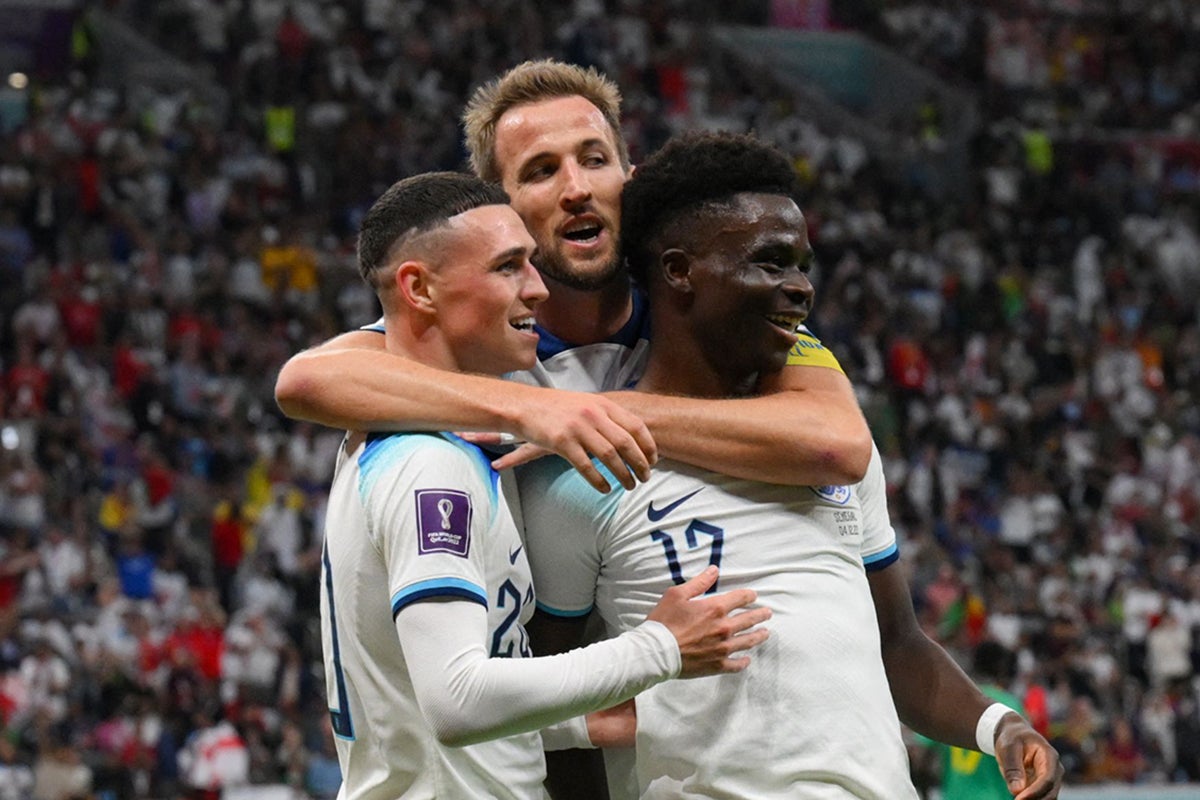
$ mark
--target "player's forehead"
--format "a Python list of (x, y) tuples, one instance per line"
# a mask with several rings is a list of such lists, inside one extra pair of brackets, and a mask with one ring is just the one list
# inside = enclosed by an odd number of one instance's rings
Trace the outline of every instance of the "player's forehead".
[(491, 261), (502, 254), (517, 250), (527, 254), (533, 251), (534, 243), (524, 224), (513, 208), (505, 203), (477, 207), (450, 217), (443, 229), (442, 245), (449, 260)]
[(731, 196), (727, 201), (712, 204), (693, 216), (698, 244), (705, 242), (711, 247), (755, 247), (777, 245), (805, 249), (809, 247), (806, 219), (793, 199), (783, 195), (766, 193), (744, 192)]
[(615, 154), (617, 147), (615, 134), (599, 108), (582, 96), (572, 95), (517, 105), (507, 110), (497, 121), (495, 146), (497, 162), (503, 172), (540, 156), (560, 155), (587, 147), (600, 146)]

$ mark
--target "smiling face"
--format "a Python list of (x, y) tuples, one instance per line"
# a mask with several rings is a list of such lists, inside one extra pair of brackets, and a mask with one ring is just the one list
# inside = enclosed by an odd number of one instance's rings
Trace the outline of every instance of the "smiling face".
[(531, 260), (535, 244), (516, 213), (507, 205), (487, 205), (451, 217), (437, 237), (438, 266), (429, 271), (430, 292), (435, 309), (436, 325), (457, 370), (499, 375), (514, 370), (531, 368), (536, 360), (537, 333), (533, 329), (533, 309), (549, 295)]
[(782, 368), (797, 339), (795, 330), (809, 316), (814, 290), (807, 274), (814, 259), (804, 216), (792, 199), (779, 195), (741, 192), (722, 204), (699, 211), (687, 221), (686, 282), (690, 290), (689, 328), (715, 367), (724, 375), (770, 372)]
[(580, 96), (569, 96), (516, 106), (501, 115), (496, 128), (495, 153), (500, 168), (502, 185), (511, 198), (511, 204), (531, 232), (538, 247), (537, 266), (546, 277), (578, 290), (594, 290), (609, 285), (621, 272), (618, 248), (620, 196), (627, 174), (618, 157), (615, 134), (598, 108)]

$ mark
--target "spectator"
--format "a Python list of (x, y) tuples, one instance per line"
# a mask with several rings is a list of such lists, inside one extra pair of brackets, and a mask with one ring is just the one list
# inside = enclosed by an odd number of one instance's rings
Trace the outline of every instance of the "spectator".
[[(175, 752), (195, 729), (194, 710), (218, 695), (221, 644), (254, 610), (271, 616), (284, 632), (278, 700), (293, 715), (313, 712), (311, 669), (320, 650), (304, 622), (315, 615), (320, 519), (338, 436), (280, 419), (271, 398), (271, 377), (290, 353), (377, 317), (374, 300), (353, 277), (354, 235), (368, 200), (401, 175), (462, 164), (456, 108), (480, 79), (533, 55), (573, 55), (593, 61), (622, 84), (635, 163), (676, 130), (703, 124), (756, 129), (786, 147), (804, 176), (819, 295), (810, 323), (850, 373), (887, 463), (890, 493), (922, 620), (968, 663), (981, 631), (1015, 648), (1042, 730), (1058, 737), (1086, 779), (1117, 719), (1131, 720), (1144, 757), (1138, 780), (1200, 780), (1196, 674), (1200, 674), (1200, 410), (1200, 267), (1197, 204), (1200, 30), (1186, 2), (948, 4), (944, 3), (829, 4), (830, 18), (868, 33), (980, 100), (966, 188), (952, 200), (925, 193), (916, 177), (895, 171), (867, 143), (809, 120), (793, 94), (705, 41), (707, 16), (751, 19), (753, 10), (682, 4), (669, 19), (655, 3), (577, 4), (294, 3), (245, 4), (112, 2), (102, 6), (227, 91), (225, 109), (206, 101), (206, 93), (94, 82), (105, 50), (91, 42), (77, 77), (35, 75), (36, 99), (0, 136), (0, 704), (21, 716), (17, 760), (80, 776), (100, 756), (91, 733), (113, 716), (85, 705), (56, 739), (42, 736), (19, 665), (35, 652), (21, 624), (59, 616), (74, 640), (62, 651), (73, 701), (129, 680), (152, 692), (165, 711), (149, 790), (136, 783), (135, 796), (171, 796), (177, 782)], [(124, 540), (140, 534), (156, 562), (146, 600), (125, 597), (115, 562)], [(924, 131), (948, 145), (955, 135), (955, 104), (921, 94)], [(81, 42), (101, 30), (80, 18)]]
[(92, 770), (83, 761), (78, 749), (63, 741), (50, 741), (39, 747), (39, 754), (33, 765), (34, 782), (32, 796), (34, 800), (79, 800), (88, 796), (92, 788)]

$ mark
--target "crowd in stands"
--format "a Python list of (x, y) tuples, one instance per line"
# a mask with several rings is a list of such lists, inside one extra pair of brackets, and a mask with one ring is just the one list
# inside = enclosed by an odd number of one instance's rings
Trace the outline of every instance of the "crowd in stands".
[(1014, 690), (1063, 755), (1070, 782), (1200, 780), (1200, 157), (1178, 140), (1195, 135), (1198, 24), (1187, 4), (1160, 0), (1132, 17), (1119, 2), (922, 3), (851, 4), (863, 29), (988, 101), (973, 150), (972, 182), (951, 200), (935, 200), (872, 157), (862, 143), (818, 129), (759, 76), (742, 76), (703, 41), (711, 5), (620, 0), (470, 2), (283, 0), (108, 0), (102, 7), (224, 90), (220, 103), (192, 92), (105, 86), (95, 76), (104, 56), (81, 16), (72, 71), (38, 80), (0, 121), (0, 799), (217, 797), (223, 787), (258, 787), (243, 797), (333, 798), (339, 779), (325, 707), (317, 608), (322, 514), (340, 433), (282, 419), (272, 400), (274, 374), (291, 353), (376, 318), (375, 301), (354, 270), (354, 232), (369, 203), (396, 178), (464, 163), (457, 114), (473, 86), (521, 60), (549, 55), (602, 68), (620, 83), (634, 161), (685, 127), (750, 128), (788, 148), (807, 184), (802, 202), (819, 260), (813, 328), (846, 366), (885, 458), (892, 512), (920, 619), (966, 666), (980, 641), (998, 641), (1018, 655)]

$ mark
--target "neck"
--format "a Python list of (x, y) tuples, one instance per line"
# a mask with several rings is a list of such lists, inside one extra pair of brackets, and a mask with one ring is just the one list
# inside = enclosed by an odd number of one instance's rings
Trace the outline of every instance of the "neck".
[(549, 278), (543, 278), (549, 291), (549, 298), (539, 306), (535, 312), (538, 324), (563, 341), (578, 345), (590, 344), (607, 340), (629, 321), (633, 311), (632, 296), (628, 282), (623, 276), (604, 288), (597, 290), (582, 290), (571, 288)]
[(450, 371), (461, 371), (459, 366), (451, 350), (434, 325), (422, 325), (419, 320), (403, 314), (385, 315), (385, 346), (388, 353), (401, 356), (428, 366)]
[(757, 382), (757, 373), (742, 369), (736, 372), (722, 370), (721, 365), (714, 362), (706, 347), (687, 329), (678, 329), (652, 316), (652, 342), (645, 370), (636, 387), (636, 391), (703, 398), (718, 398), (744, 396), (754, 392)]

